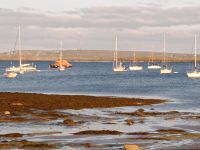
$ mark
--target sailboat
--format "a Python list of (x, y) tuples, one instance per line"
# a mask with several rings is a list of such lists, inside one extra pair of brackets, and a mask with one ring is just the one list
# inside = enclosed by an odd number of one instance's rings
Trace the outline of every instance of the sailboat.
[(14, 72), (22, 74), (25, 72), (30, 72), (37, 71), (36, 66), (33, 66), (33, 64), (24, 64), (22, 63), (22, 59), (21, 44), (21, 29), (19, 25), (18, 32), (18, 43), (19, 59), (19, 66), (15, 67), (16, 66), (13, 66), (6, 68), (6, 71), (10, 72)]
[(200, 73), (197, 69), (197, 59), (196, 56), (197, 56), (196, 52), (197, 54), (196, 49), (197, 45), (196, 47), (197, 40), (197, 36), (195, 34), (195, 42), (194, 47), (195, 51), (194, 60), (194, 71), (190, 72), (187, 73), (188, 78), (200, 78)]
[(129, 70), (134, 71), (138, 71), (143, 70), (143, 67), (136, 64), (136, 60), (135, 51), (133, 52), (134, 58), (134, 62), (133, 60), (134, 63), (133, 64), (129, 66)]
[(65, 68), (62, 64), (62, 40), (60, 44), (61, 46), (59, 58), (59, 65), (58, 70), (60, 71), (64, 71), (65, 69)]
[(126, 71), (125, 67), (123, 66), (122, 62), (118, 62), (118, 51), (117, 53), (118, 49), (118, 42), (117, 44), (118, 40), (117, 42), (117, 37), (116, 35), (115, 44), (115, 49), (114, 56), (113, 67), (113, 71), (116, 72), (121, 72)]
[(152, 61), (148, 63), (148, 69), (155, 69), (153, 70), (157, 69), (161, 69), (161, 66), (155, 63), (153, 58), (154, 54), (153, 56), (153, 52), (152, 50), (151, 60)]
[(165, 41), (165, 34), (164, 32), (163, 45), (163, 49), (164, 53), (163, 60), (163, 65), (160, 71), (160, 74), (171, 74), (172, 72), (172, 68), (169, 67), (166, 63), (166, 59), (165, 52), (166, 54)]

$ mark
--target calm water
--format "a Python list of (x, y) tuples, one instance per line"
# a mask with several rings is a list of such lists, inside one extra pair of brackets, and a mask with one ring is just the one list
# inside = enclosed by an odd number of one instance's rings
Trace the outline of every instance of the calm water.
[[(120, 96), (131, 97), (143, 97), (162, 98), (172, 100), (172, 102), (159, 107), (165, 109), (175, 109), (187, 111), (195, 111), (200, 112), (199, 105), (200, 107), (200, 79), (187, 79), (186, 72), (192, 67), (187, 63), (171, 63), (171, 66), (179, 73), (175, 74), (165, 75), (160, 76), (159, 71), (151, 71), (147, 70), (147, 63), (142, 63), (144, 70), (140, 72), (134, 72), (112, 73), (112, 63), (108, 62), (103, 63), (89, 62), (80, 63), (76, 62), (73, 63), (73, 68), (65, 70), (64, 72), (59, 72), (56, 70), (49, 70), (48, 65), (52, 62), (35, 62), (35, 63), (41, 71), (34, 73), (28, 73), (23, 75), (19, 75), (16, 79), (9, 79), (3, 78), (3, 74), (6, 67), (10, 65), (10, 62), (0, 62), (1, 66), (0, 71), (0, 91), (19, 92), (49, 93), (68, 94), (102, 95)], [(124, 65), (128, 66), (129, 62)]]

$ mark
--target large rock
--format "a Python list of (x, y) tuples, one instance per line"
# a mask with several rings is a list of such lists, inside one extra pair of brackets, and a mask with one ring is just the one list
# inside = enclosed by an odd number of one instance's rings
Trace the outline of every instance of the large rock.
[(4, 115), (11, 115), (10, 111), (4, 111)]
[(138, 145), (130, 144), (124, 144), (124, 150), (140, 150), (139, 146)]
[(75, 123), (72, 119), (65, 119), (63, 122), (64, 124), (68, 126), (72, 126), (76, 125), (76, 121)]
[(131, 119), (127, 119), (126, 121), (127, 125), (133, 125), (134, 123), (135, 122)]

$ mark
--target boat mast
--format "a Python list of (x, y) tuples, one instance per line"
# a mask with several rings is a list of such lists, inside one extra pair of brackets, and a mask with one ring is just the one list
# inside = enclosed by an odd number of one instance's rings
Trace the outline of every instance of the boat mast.
[(151, 60), (153, 64), (153, 55), (154, 55), (152, 50), (152, 60)]
[(60, 43), (60, 56), (59, 61), (60, 69), (62, 66), (62, 62), (61, 64), (62, 58), (62, 40)]
[(19, 24), (18, 31), (18, 44), (19, 58), (19, 67), (21, 67), (22, 63), (22, 58), (21, 54), (22, 56), (21, 51), (21, 28)]
[(118, 49), (118, 45), (117, 41), (118, 43), (117, 39), (118, 40), (116, 35), (115, 44), (115, 64), (117, 68), (118, 60), (118, 54), (117, 53)]
[(135, 63), (136, 60), (135, 55), (135, 50), (133, 53), (134, 58), (133, 62)]
[(152, 64), (153, 62), (153, 57), (154, 53), (153, 52), (154, 48), (152, 44), (152, 49), (151, 60)]
[(197, 64), (197, 60), (196, 55), (197, 57), (196, 52), (196, 46), (197, 48), (196, 44), (197, 40), (197, 35), (195, 33), (195, 41), (194, 45), (195, 43), (194, 47), (195, 51), (195, 56), (194, 54), (195, 58), (195, 72), (196, 70)]
[(113, 61), (113, 68), (115, 67), (115, 63), (116, 59), (115, 61), (116, 57), (116, 50), (114, 50), (114, 54)]
[(165, 34), (164, 32), (163, 39), (163, 46), (164, 56), (163, 61), (165, 66), (166, 59), (165, 56), (166, 58), (165, 54), (166, 50), (165, 46), (166, 48), (165, 43)]

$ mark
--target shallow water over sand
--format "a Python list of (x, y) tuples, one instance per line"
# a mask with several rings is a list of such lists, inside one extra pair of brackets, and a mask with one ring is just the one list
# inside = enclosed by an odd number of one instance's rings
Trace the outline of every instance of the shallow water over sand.
[[(70, 150), (89, 149), (84, 145), (88, 143), (94, 146), (90, 148), (97, 150), (117, 149), (123, 148), (123, 143), (132, 143), (140, 145), (144, 149), (150, 149), (154, 150), (162, 148), (170, 149), (177, 148), (185, 148), (186, 145), (190, 147), (194, 146), (199, 146), (199, 119), (192, 119), (191, 116), (195, 116), (200, 114), (193, 114), (187, 113), (175, 115), (175, 114), (170, 115), (148, 116), (140, 116), (130, 115), (116, 114), (116, 112), (133, 112), (140, 108), (144, 108), (143, 106), (133, 107), (114, 108), (98, 109), (65, 110), (58, 110), (58, 113), (65, 114), (70, 114), (71, 118), (75, 121), (84, 121), (81, 124), (73, 126), (67, 126), (63, 124), (63, 118), (59, 118), (55, 120), (47, 121), (33, 121), (29, 122), (9, 123), (0, 123), (0, 134), (15, 133), (28, 134), (22, 138), (18, 138), (19, 141), (25, 139), (29, 141), (38, 142), (45, 142), (53, 144), (57, 144), (60, 146), (59, 149), (72, 149)], [(81, 131), (87, 131), (89, 130), (94, 130), (103, 131), (101, 130), (118, 131), (122, 133), (118, 135), (86, 135), (73, 135)], [(176, 129), (184, 131), (188, 133), (173, 133), (175, 134), (167, 133), (159, 133), (156, 131), (160, 129)], [(127, 125), (126, 120), (129, 119), (135, 120), (133, 125)], [(156, 112), (156, 110), (151, 110), (155, 106), (151, 106), (151, 109), (145, 108), (145, 111), (150, 112)], [(30, 133), (33, 133), (33, 136), (29, 136)], [(185, 134), (189, 134), (185, 137), (184, 136)], [(5, 139), (0, 139), (0, 141)], [(52, 132), (49, 134), (47, 133)]]

